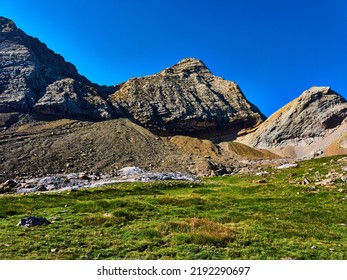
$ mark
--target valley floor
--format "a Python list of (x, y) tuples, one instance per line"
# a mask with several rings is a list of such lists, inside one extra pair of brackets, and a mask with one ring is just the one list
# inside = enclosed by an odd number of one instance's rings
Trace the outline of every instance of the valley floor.
[[(143, 183), (121, 183), (90, 189), (85, 189), (55, 193), (43, 193), (0, 196), (0, 259), (275, 259), (322, 259), (347, 260), (347, 188), (344, 179), (347, 172), (347, 159), (339, 156), (331, 158), (324, 158), (300, 162), (298, 167), (279, 170), (271, 167), (256, 174), (243, 174), (208, 178), (199, 183), (171, 181)], [(20, 219), (31, 215), (45, 217), (51, 224), (27, 228), (16, 226)]]

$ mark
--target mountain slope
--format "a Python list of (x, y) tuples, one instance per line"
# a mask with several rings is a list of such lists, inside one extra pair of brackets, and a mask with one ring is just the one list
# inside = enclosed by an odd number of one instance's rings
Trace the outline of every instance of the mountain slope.
[[(299, 157), (306, 157), (321, 153), (327, 150), (327, 154), (337, 154), (347, 152), (342, 143), (346, 136), (347, 126), (347, 102), (342, 96), (335, 92), (329, 87), (313, 87), (304, 92), (298, 97), (270, 116), (255, 132), (244, 137), (239, 140), (248, 145), (259, 148), (269, 149), (284, 156)], [(334, 149), (329, 147), (334, 144)]]
[(141, 78), (136, 78), (114, 87), (100, 87), (79, 74), (73, 65), (65, 61), (63, 57), (55, 53), (37, 39), (27, 35), (10, 20), (0, 16), (0, 68), (0, 113), (18, 112), (31, 114), (39, 118), (69, 118), (93, 120), (100, 120), (126, 117), (152, 130), (186, 133), (220, 131), (237, 133), (243, 129), (251, 129), (261, 123), (265, 118), (257, 108), (248, 101), (235, 83), (214, 76), (199, 59), (185, 59), (173, 66), (166, 69), (155, 75)]
[(120, 106), (137, 122), (146, 127), (156, 130), (188, 134), (194, 132), (217, 130), (222, 131), (228, 130), (236, 133), (243, 129), (249, 129), (260, 124), (265, 118), (258, 109), (246, 99), (237, 84), (215, 76), (210, 72), (202, 61), (192, 58), (187, 58), (157, 74), (145, 77), (132, 79), (121, 85), (119, 90), (110, 96), (111, 102)]
[[(49, 115), (56, 117), (88, 117), (94, 119), (110, 118), (113, 114), (113, 110), (109, 104), (98, 96), (99, 87), (78, 73), (74, 65), (65, 61), (63, 57), (55, 53), (37, 39), (27, 35), (21, 30), (10, 20), (0, 16), (0, 113), (9, 112), (20, 112)], [(94, 107), (93, 111), (87, 111), (83, 109), (86, 107)]]

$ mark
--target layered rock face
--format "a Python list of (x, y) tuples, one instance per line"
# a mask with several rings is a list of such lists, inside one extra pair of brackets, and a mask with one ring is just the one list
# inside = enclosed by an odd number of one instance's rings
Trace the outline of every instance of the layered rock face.
[[(101, 101), (97, 94), (97, 87), (84, 77), (80, 75), (72, 64), (65, 61), (63, 57), (53, 52), (37, 39), (27, 35), (17, 27), (11, 20), (1, 17), (0, 18), (0, 113), (9, 112), (45, 113), (68, 117), (84, 115), (83, 116), (102, 119), (110, 116), (111, 110), (105, 101)], [(90, 112), (84, 109), (89, 107), (96, 107)], [(62, 110), (55, 110), (58, 108), (62, 108)], [(84, 102), (77, 102), (82, 99)], [(39, 104), (35, 105), (40, 100)], [(65, 88), (68, 90), (61, 90)]]
[(70, 78), (64, 78), (66, 79), (59, 80), (47, 86), (45, 94), (37, 102), (34, 106), (36, 113), (52, 116), (82, 116), (87, 117), (90, 119), (110, 119), (113, 115), (113, 108), (100, 96), (95, 88), (91, 86), (89, 86)]
[(119, 90), (109, 97), (111, 102), (123, 108), (134, 120), (142, 125), (151, 129), (172, 132), (186, 133), (222, 129), (229, 129), (235, 133), (245, 128), (251, 128), (260, 124), (265, 117), (261, 113), (258, 109), (246, 99), (237, 84), (215, 76), (210, 72), (202, 61), (193, 58), (189, 58), (181, 61), (177, 64), (162, 71), (155, 75), (139, 78), (134, 78), (121, 85)]
[(141, 78), (132, 79), (115, 87), (100, 87), (79, 74), (74, 66), (64, 60), (64, 58), (50, 50), (38, 40), (27, 35), (22, 31), (10, 20), (0, 17), (0, 68), (0, 113), (15, 112), (29, 113), (38, 116), (79, 118), (95, 120), (99, 120), (123, 117), (127, 117), (148, 128), (161, 131), (187, 133), (216, 130), (232, 132), (236, 133), (243, 129), (250, 129), (261, 123), (264, 117), (256, 107), (247, 101), (240, 89), (235, 83), (214, 76), (206, 67), (202, 61), (195, 59), (185, 59), (173, 66), (155, 75)]
[[(325, 150), (332, 150), (331, 145), (336, 145), (337, 139), (343, 140), (346, 136), (347, 128), (347, 102), (342, 96), (335, 92), (329, 87), (313, 87), (304, 92), (297, 98), (292, 101), (269, 117), (254, 133), (248, 135), (240, 140), (244, 143), (259, 148), (270, 149), (285, 156), (306, 157), (315, 153), (324, 153)], [(340, 149), (335, 153), (341, 153), (344, 148)]]

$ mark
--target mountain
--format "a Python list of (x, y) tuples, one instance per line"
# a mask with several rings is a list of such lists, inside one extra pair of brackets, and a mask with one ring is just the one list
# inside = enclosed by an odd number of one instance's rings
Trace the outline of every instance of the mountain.
[(247, 100), (236, 83), (214, 76), (201, 60), (191, 58), (187, 58), (168, 68), (154, 75), (138, 78), (133, 78), (121, 85), (117, 91), (109, 97), (112, 103), (119, 106), (138, 123), (153, 130), (187, 134), (196, 132), (227, 131), (236, 133), (243, 129), (250, 129), (260, 124), (265, 118), (259, 110)]
[(52, 117), (76, 117), (87, 117), (93, 119), (98, 119), (109, 118), (113, 116), (113, 108), (101, 97), (99, 92), (102, 88), (92, 83), (87, 79), (78, 73), (74, 65), (65, 61), (63, 57), (55, 53), (37, 39), (27, 35), (15, 25), (13, 21), (0, 16), (0, 91), (0, 113), (13, 112), (21, 112), (33, 114), (41, 114), (48, 115)]
[(10, 20), (0, 16), (0, 183), (14, 177), (29, 176), (43, 176), (50, 173), (93, 172), (112, 173), (125, 166), (138, 166), (147, 170), (164, 171), (181, 171), (205, 175), (255, 171), (269, 165), (284, 161), (278, 157), (302, 158), (315, 156), (347, 153), (347, 103), (343, 97), (328, 87), (313, 87), (266, 119), (257, 107), (248, 101), (237, 84), (212, 74), (202, 61), (194, 58), (186, 58), (176, 64), (150, 76), (134, 78), (115, 86), (99, 86), (79, 74), (75, 66), (65, 61), (63, 57), (55, 53), (37, 39), (27, 35)]
[(304, 91), (301, 95), (270, 116), (265, 122), (260, 125), (256, 131), (238, 139), (238, 141), (256, 148), (268, 149), (280, 155), (298, 158), (310, 157), (323, 154), (328, 155), (347, 153), (347, 101), (339, 94), (334, 91), (329, 87), (313, 87), (308, 90)]
[(152, 76), (132, 79), (115, 87), (100, 87), (79, 74), (73, 65), (65, 61), (63, 57), (53, 52), (37, 39), (27, 35), (10, 20), (0, 16), (0, 50), (1, 54), (0, 67), (0, 112), (17, 112), (28, 113), (37, 117), (54, 118), (72, 118), (92, 120), (102, 120), (126, 117), (141, 125), (153, 130), (186, 133), (226, 129), (236, 133), (243, 129), (250, 129), (260, 124), (265, 118), (257, 108), (247, 100), (236, 84), (213, 75), (200, 60), (189, 58)]

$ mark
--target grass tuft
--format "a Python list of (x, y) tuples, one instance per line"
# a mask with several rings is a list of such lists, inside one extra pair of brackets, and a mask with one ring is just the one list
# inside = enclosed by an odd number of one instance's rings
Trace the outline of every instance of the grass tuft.
[(233, 231), (228, 227), (220, 223), (209, 220), (205, 218), (202, 219), (198, 218), (191, 218), (184, 221), (173, 221), (166, 224), (162, 226), (162, 230), (164, 235), (173, 235), (180, 242), (179, 240), (186, 242), (191, 243), (202, 245), (224, 246), (231, 242), (235, 239), (235, 235)]

